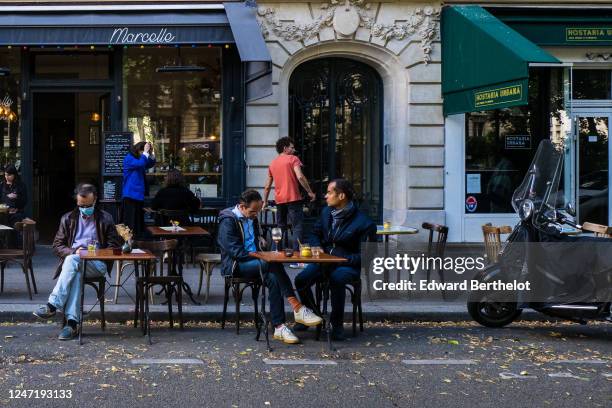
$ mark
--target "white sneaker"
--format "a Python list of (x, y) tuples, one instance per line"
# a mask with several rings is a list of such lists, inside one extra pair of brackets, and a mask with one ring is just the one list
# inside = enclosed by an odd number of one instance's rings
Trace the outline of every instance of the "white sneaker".
[(280, 340), (287, 344), (295, 344), (299, 343), (299, 339), (293, 333), (286, 325), (287, 324), (283, 324), (275, 329), (273, 339)]
[(313, 311), (305, 306), (303, 306), (298, 310), (294, 312), (294, 318), (296, 323), (300, 323), (306, 326), (316, 326), (322, 323), (322, 318), (314, 313)]

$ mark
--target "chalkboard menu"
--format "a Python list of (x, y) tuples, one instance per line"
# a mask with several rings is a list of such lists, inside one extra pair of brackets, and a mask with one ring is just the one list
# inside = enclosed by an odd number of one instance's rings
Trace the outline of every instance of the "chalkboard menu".
[(123, 161), (133, 143), (133, 132), (104, 132), (103, 143), (103, 158), (102, 164), (104, 176), (119, 176), (123, 174)]
[(103, 183), (103, 199), (109, 201), (116, 200), (120, 200), (122, 191), (121, 192), (122, 186), (122, 182), (121, 177), (105, 177)]

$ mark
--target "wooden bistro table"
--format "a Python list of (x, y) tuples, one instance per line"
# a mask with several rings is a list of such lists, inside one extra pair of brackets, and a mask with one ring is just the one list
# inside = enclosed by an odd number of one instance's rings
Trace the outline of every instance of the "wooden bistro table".
[[(94, 251), (82, 250), (78, 253), (82, 264), (81, 270), (83, 274), (86, 269), (88, 261), (114, 261), (131, 262), (135, 264), (144, 262), (145, 266), (143, 269), (148, 274), (150, 262), (155, 261), (157, 257), (147, 250), (134, 250), (130, 253), (121, 253), (121, 249), (113, 249), (107, 248), (105, 249), (98, 249)], [(79, 344), (82, 344), (83, 310), (81, 312), (79, 322)], [(81, 309), (83, 309), (85, 277), (82, 278), (80, 291)], [(110, 283), (107, 290), (116, 285), (111, 284)], [(138, 274), (138, 269), (140, 268), (135, 267), (136, 275)], [(92, 308), (98, 303), (97, 299), (96, 302)]]
[[(177, 239), (178, 241), (177, 255), (174, 262), (178, 262), (177, 268), (179, 275), (183, 276), (184, 248), (184, 239), (192, 237), (196, 237), (210, 235), (208, 231), (198, 226), (186, 226), (180, 227), (175, 231), (171, 229), (172, 227), (149, 226), (147, 229), (153, 237), (161, 239)], [(182, 288), (194, 304), (199, 305), (201, 304), (195, 300), (190, 286), (183, 280)]]
[[(250, 255), (253, 257), (262, 260), (268, 263), (313, 263), (326, 265), (327, 264), (338, 264), (347, 262), (347, 259), (323, 253), (317, 257), (313, 256), (309, 257), (302, 257), (297, 250), (292, 257), (285, 256), (284, 252), (269, 251), (251, 252)], [(323, 309), (322, 313), (324, 318), (328, 345), (330, 350), (332, 349), (331, 340), (331, 323), (327, 311), (327, 305), (329, 297), (329, 284), (328, 279), (323, 279)], [(268, 350), (271, 351), (269, 339), (269, 321), (267, 318), (265, 309), (266, 299), (266, 287), (262, 269), (260, 264), (260, 275), (262, 282), (262, 306), (260, 314), (264, 329), (264, 333)], [(261, 328), (262, 324), (258, 326), (256, 339), (259, 340)]]

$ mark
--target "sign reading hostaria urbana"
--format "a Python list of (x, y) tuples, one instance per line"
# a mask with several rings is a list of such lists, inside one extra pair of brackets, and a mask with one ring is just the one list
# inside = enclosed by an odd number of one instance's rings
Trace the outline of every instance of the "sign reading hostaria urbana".
[(577, 28), (567, 27), (565, 31), (566, 35), (566, 41), (612, 41), (612, 27), (599, 27), (581, 28)]
[(474, 92), (474, 106), (477, 108), (481, 108), (502, 105), (512, 102), (518, 101), (523, 98), (523, 87), (521, 83), (497, 88), (490, 88), (485, 90), (479, 91), (478, 90)]

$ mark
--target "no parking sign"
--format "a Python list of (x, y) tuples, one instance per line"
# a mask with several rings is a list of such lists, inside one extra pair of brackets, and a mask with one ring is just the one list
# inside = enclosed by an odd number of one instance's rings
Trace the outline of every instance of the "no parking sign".
[(477, 208), (477, 200), (473, 195), (472, 197), (471, 195), (466, 198), (466, 210), (469, 212), (475, 212)]

